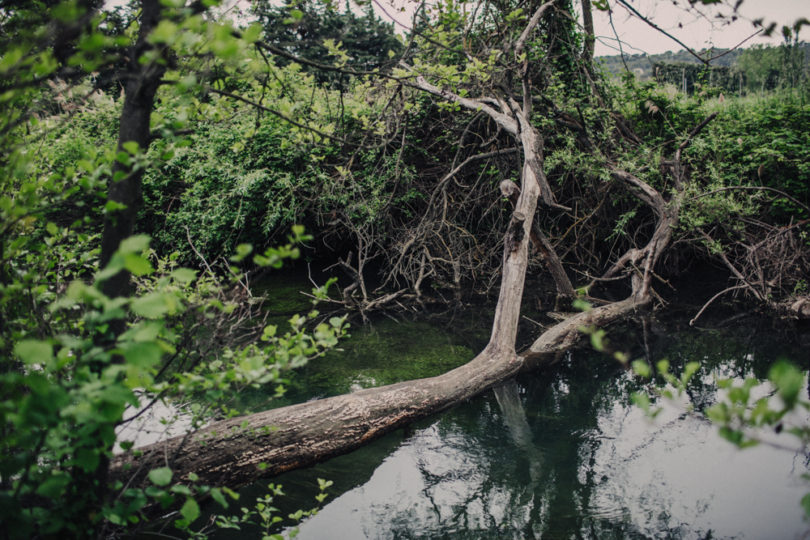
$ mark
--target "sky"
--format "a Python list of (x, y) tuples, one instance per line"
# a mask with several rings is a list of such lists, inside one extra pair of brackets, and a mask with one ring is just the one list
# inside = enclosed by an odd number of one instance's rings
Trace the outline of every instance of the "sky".
[[(669, 1), (635, 0), (630, 3), (639, 12), (691, 48), (698, 50), (711, 47), (732, 48), (758, 31), (751, 22), (762, 17), (766, 23), (777, 22), (777, 29), (770, 38), (760, 35), (754, 37), (745, 42), (745, 46), (757, 43), (777, 45), (782, 42), (781, 25), (792, 26), (795, 21), (802, 17), (810, 18), (810, 0), (745, 0), (739, 8), (737, 20), (728, 24), (717, 18), (718, 13), (733, 14), (731, 7), (726, 6), (718, 10), (702, 6), (698, 9), (683, 9), (690, 4), (684, 0)], [(654, 29), (624, 8), (611, 1), (613, 8), (612, 18), (616, 30), (623, 43), (622, 48), (629, 54), (644, 52), (654, 54), (683, 49), (678, 43)], [(594, 15), (595, 32), (597, 36), (596, 55), (619, 54), (614, 32), (610, 25), (610, 17), (605, 13), (599, 12)], [(810, 34), (810, 27), (805, 26), (799, 36), (807, 41)]]
[[(735, 0), (722, 0), (720, 9), (703, 6), (691, 8), (688, 0), (629, 0), (630, 4), (642, 15), (653, 21), (663, 29), (691, 48), (697, 50), (710, 47), (731, 48), (747, 39), (745, 46), (757, 43), (777, 45), (782, 41), (780, 29), (782, 25), (792, 26), (795, 21), (803, 16), (810, 20), (810, 0), (743, 0), (738, 12), (738, 20), (727, 25), (715, 16), (719, 13), (732, 14)], [(646, 53), (651, 54), (682, 50), (682, 45), (654, 29), (613, 0), (607, 0), (612, 9), (612, 14), (594, 10), (595, 33), (597, 37), (595, 52), (597, 56), (619, 54), (616, 36), (620, 38), (624, 54)], [(395, 22), (396, 31), (405, 31), (410, 27), (412, 14), (421, 0), (370, 0), (381, 19)], [(756, 30), (751, 21), (759, 18), (778, 24), (777, 29), (770, 38), (759, 35), (752, 37)], [(810, 41), (810, 26), (805, 26), (800, 36), (805, 41)], [(225, 0), (226, 4), (238, 3), (244, 6), (250, 0)], [(122, 4), (127, 0), (107, 0), (108, 5)], [(579, 0), (573, 0), (575, 7), (580, 5)], [(346, 0), (337, 0), (341, 6)]]
[[(810, 0), (744, 0), (738, 11), (739, 20), (727, 25), (716, 18), (717, 13), (732, 14), (733, 0), (723, 3), (721, 9), (702, 6), (698, 9), (689, 9), (689, 0), (630, 0), (630, 4), (640, 13), (691, 48), (698, 50), (710, 47), (731, 48), (757, 32), (751, 21), (763, 17), (767, 23), (772, 21), (778, 23), (778, 28), (771, 38), (756, 36), (745, 42), (745, 46), (756, 43), (780, 44), (782, 39), (780, 29), (783, 24), (791, 25), (802, 16), (810, 19)], [(620, 54), (616, 39), (617, 33), (622, 42), (622, 48), (626, 54), (644, 53), (653, 54), (683, 49), (681, 45), (652, 28), (614, 0), (609, 0), (613, 15), (594, 10), (595, 33), (597, 37), (596, 56)], [(373, 0), (378, 15), (387, 20), (395, 20), (399, 29), (410, 24), (410, 18), (419, 0)], [(800, 35), (806, 42), (810, 37), (810, 27), (805, 27)], [(612, 29), (610, 22), (611, 16), (616, 32)], [(576, 7), (581, 4), (578, 0), (573, 0)]]

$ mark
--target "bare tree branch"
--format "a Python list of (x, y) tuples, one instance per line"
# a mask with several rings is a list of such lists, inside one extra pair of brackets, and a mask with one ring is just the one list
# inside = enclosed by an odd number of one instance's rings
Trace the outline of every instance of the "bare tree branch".
[(616, 1), (644, 22), (661, 33), (679, 44), (688, 52), (696, 58), (702, 63), (708, 66), (709, 64), (709, 60), (703, 58), (691, 48), (655, 23), (644, 16), (625, 0), (618, 0)]
[[(484, 112), (488, 115), (505, 130), (514, 135), (518, 133), (518, 129), (517, 122), (505, 114), (496, 110), (486, 103), (491, 103), (491, 98), (477, 99), (464, 98), (448, 90), (442, 89), (430, 83), (422, 75), (417, 75), (414, 82), (409, 81), (404, 83), (442, 98), (456, 103), (470, 110)], [(409, 70), (413, 71), (412, 67), (402, 61), (400, 65)]]
[(535, 29), (546, 10), (553, 4), (555, 0), (550, 0), (537, 9), (531, 18), (515, 44), (515, 55), (516, 57), (520, 55), (531, 32)]

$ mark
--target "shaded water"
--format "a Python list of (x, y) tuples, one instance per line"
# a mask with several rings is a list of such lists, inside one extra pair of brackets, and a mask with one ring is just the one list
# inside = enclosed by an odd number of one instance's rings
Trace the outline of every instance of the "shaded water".
[[(518, 378), (438, 416), (382, 438), (361, 449), (318, 466), (272, 479), (283, 485), (287, 496), (276, 502), (284, 515), (293, 509), (313, 507), (318, 477), (335, 482), (321, 511), (299, 528), (302, 539), (434, 538), (797, 538), (810, 529), (798, 503), (810, 486), (801, 476), (808, 471), (808, 455), (761, 446), (741, 452), (717, 435), (717, 429), (699, 415), (686, 413), (682, 406), (667, 406), (653, 423), (628, 398), (642, 384), (612, 360), (586, 349), (568, 354), (554, 369)], [(371, 328), (355, 328), (343, 351), (309, 365), (292, 388), (290, 401), (344, 392), (356, 388), (439, 373), (471, 358), (486, 335), (487, 322), (476, 325), (380, 321)], [(717, 399), (712, 373), (764, 379), (769, 365), (778, 358), (787, 358), (807, 369), (808, 354), (794, 337), (776, 333), (767, 321), (723, 331), (695, 330), (678, 319), (610, 330), (616, 346), (653, 361), (666, 357), (676, 366), (695, 359), (704, 365), (689, 389), (689, 397), (699, 410)], [(267, 480), (243, 490), (240, 506), (264, 494)]]

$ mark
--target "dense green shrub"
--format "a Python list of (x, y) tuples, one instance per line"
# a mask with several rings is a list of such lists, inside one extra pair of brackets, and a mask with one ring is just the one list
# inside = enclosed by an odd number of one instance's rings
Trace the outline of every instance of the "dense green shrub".
[[(794, 96), (781, 93), (748, 101), (733, 101), (721, 111), (722, 121), (711, 126), (712, 137), (707, 138), (707, 153), (694, 157), (702, 162), (712, 159), (724, 185), (761, 185), (781, 190), (810, 207), (810, 132), (807, 128), (810, 123), (810, 104)], [(810, 217), (806, 209), (783, 197), (775, 197), (769, 212), (770, 216), (783, 222)]]
[[(144, 176), (144, 206), (140, 218), (140, 229), (153, 235), (158, 252), (180, 251), (184, 262), (199, 264), (192, 253), (189, 238), (202, 255), (211, 260), (232, 252), (239, 243), (251, 243), (258, 247), (268, 246), (302, 216), (309, 203), (300, 197), (311, 187), (326, 181), (318, 160), (327, 150), (288, 144), (291, 137), (289, 126), (274, 119), (265, 118), (257, 128), (246, 110), (225, 121), (217, 123), (204, 121), (196, 125), (185, 146), (175, 151), (173, 156)], [(152, 151), (156, 154), (162, 152), (161, 144), (157, 143)]]

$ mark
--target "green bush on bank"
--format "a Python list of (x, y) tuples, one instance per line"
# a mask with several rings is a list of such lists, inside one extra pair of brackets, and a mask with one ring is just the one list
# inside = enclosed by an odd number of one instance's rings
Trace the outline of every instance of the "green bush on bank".
[[(318, 165), (318, 158), (330, 150), (283, 144), (292, 138), (289, 127), (277, 120), (265, 118), (258, 127), (248, 111), (238, 110), (233, 118), (218, 123), (202, 121), (198, 123), (182, 148), (175, 149), (173, 156), (145, 175), (143, 185), (144, 203), (139, 222), (141, 229), (153, 235), (158, 252), (178, 250), (184, 263), (199, 264), (189, 246), (189, 237), (197, 250), (210, 261), (234, 251), (240, 243), (249, 243), (261, 248), (269, 245), (302, 216), (309, 203), (300, 197), (309, 191), (308, 187), (325, 182), (324, 174)], [(158, 142), (153, 152), (163, 152)]]

